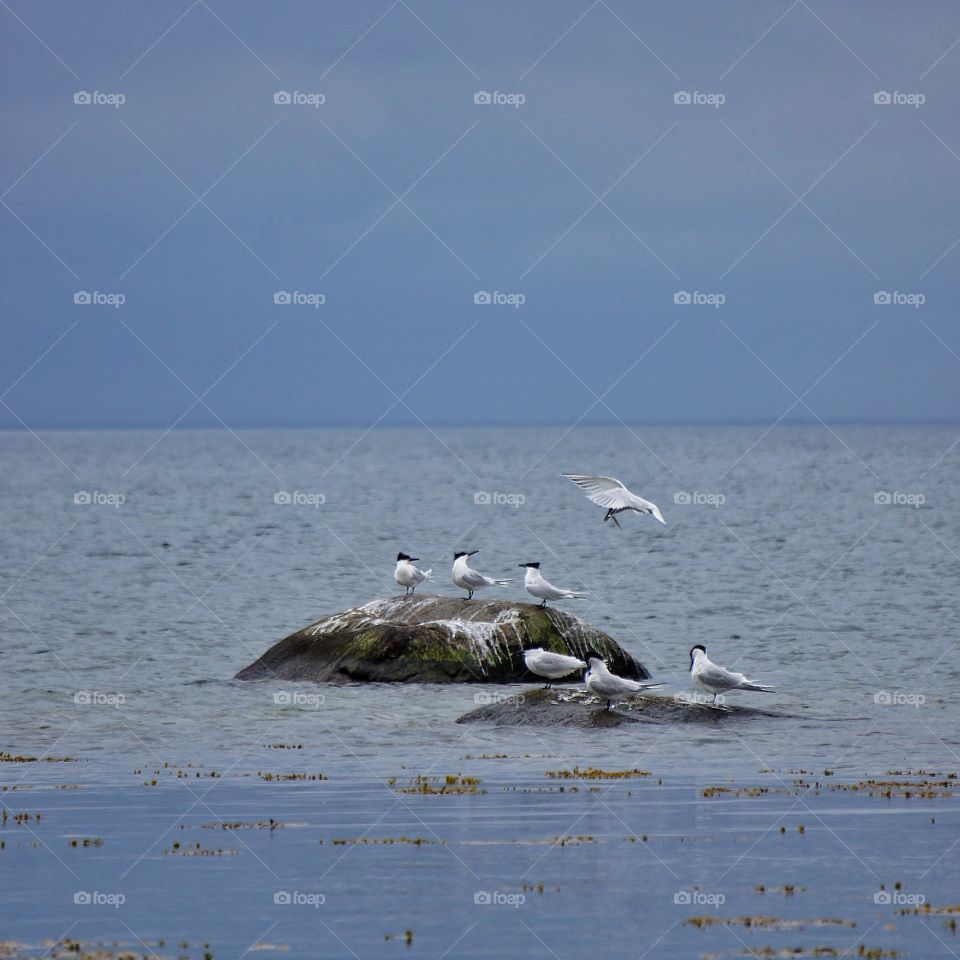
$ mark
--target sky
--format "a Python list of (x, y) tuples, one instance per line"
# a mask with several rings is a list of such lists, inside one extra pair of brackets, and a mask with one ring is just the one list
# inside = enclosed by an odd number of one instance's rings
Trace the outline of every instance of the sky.
[(269, 2), (190, 0), (73, 3), (9, 0), (0, 5), (0, 67), (5, 148), (0, 159), (0, 429), (363, 426), (960, 420), (960, 326), (956, 307), (960, 269), (960, 6), (950, 3), (841, 2), (636, 4), (624, 0)]

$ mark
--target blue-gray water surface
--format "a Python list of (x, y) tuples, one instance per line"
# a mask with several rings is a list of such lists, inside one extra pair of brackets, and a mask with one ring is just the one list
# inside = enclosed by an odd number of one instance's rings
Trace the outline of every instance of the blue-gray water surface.
[[(2, 433), (0, 726), (2, 956), (120, 955), (236, 958), (254, 952), (280, 956), (580, 957), (588, 950), (633, 957), (784, 955), (956, 956), (960, 822), (953, 786), (960, 763), (958, 426), (781, 427), (203, 432)], [(475, 565), (489, 575), (519, 577), (495, 595), (523, 599), (520, 562), (539, 559), (550, 581), (591, 593), (565, 608), (609, 632), (674, 693), (689, 691), (688, 649), (704, 642), (713, 658), (777, 687), (776, 694), (730, 697), (790, 715), (713, 726), (632, 724), (601, 730), (456, 725), (457, 717), (503, 690), (473, 685), (298, 686), (234, 681), (232, 676), (276, 640), (330, 612), (394, 593), (393, 558), (402, 549), (434, 569), (433, 591), (455, 595), (448, 568), (456, 549), (479, 549)], [(609, 472), (661, 506), (668, 524), (631, 514), (617, 531), (560, 473)]]

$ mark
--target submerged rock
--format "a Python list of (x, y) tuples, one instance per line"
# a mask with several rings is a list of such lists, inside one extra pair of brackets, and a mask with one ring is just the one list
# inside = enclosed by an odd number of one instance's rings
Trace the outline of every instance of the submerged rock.
[(600, 728), (632, 723), (674, 723), (679, 722), (709, 724), (726, 723), (762, 717), (786, 717), (786, 714), (747, 707), (725, 705), (719, 708), (676, 696), (638, 694), (614, 706), (612, 711), (606, 711), (606, 702), (577, 687), (555, 687), (550, 689), (537, 688), (503, 698), (491, 695), (492, 702), (462, 715), (456, 723), (490, 722), (497, 725), (568, 726)]
[(635, 679), (649, 678), (647, 670), (606, 634), (576, 617), (553, 608), (501, 600), (476, 600), (428, 595), (415, 595), (378, 600), (325, 618), (281, 640), (257, 660), (236, 674), (240, 680), (276, 679), (310, 681), (451, 682), (501, 683), (530, 682), (536, 679), (523, 664), (522, 650), (532, 645), (581, 658), (591, 649), (603, 656), (613, 673)]

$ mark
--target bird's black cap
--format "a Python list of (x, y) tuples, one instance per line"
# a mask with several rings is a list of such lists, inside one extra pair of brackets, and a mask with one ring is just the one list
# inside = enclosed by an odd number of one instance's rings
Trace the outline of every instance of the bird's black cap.
[(528, 563), (519, 564), (520, 567), (528, 568), (529, 567), (539, 569), (540, 565), (540, 562), (532, 562)]
[(464, 556), (470, 557), (480, 551), (475, 550), (473, 551), (467, 552), (463, 551), (454, 553), (454, 560)]
[(397, 561), (406, 560), (410, 560), (411, 558), (407, 555), (401, 552), (402, 553), (398, 553), (397, 557)]

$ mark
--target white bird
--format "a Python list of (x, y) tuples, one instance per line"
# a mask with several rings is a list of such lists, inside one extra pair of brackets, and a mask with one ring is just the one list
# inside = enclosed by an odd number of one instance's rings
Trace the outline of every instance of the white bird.
[(664, 686), (660, 683), (648, 684), (620, 677), (610, 672), (602, 659), (595, 655), (588, 655), (589, 670), (585, 677), (585, 682), (588, 692), (599, 696), (607, 701), (607, 711), (611, 709), (612, 702), (624, 699), (633, 693)]
[(455, 552), (452, 570), (452, 579), (455, 585), (468, 591), (468, 599), (472, 599), (475, 591), (496, 585), (505, 585), (511, 583), (512, 579), (497, 579), (484, 576), (471, 568), (467, 559), (479, 551), (475, 550), (470, 552)]
[(529, 671), (548, 680), (545, 688), (549, 688), (553, 680), (558, 679), (580, 670), (586, 670), (587, 664), (578, 658), (544, 650), (538, 647), (525, 650), (523, 655), (525, 664)]
[(714, 704), (718, 694), (733, 690), (745, 690), (772, 693), (774, 688), (748, 680), (744, 674), (729, 670), (710, 661), (704, 646), (696, 644), (690, 651), (690, 671), (694, 684), (712, 695)]
[(394, 576), (397, 583), (405, 588), (405, 595), (413, 593), (417, 585), (425, 580), (432, 579), (432, 570), (422, 570), (414, 566), (414, 561), (420, 559), (411, 557), (401, 552), (397, 556), (397, 561)]
[(541, 600), (540, 607), (546, 607), (547, 600), (580, 599), (589, 595), (585, 593), (558, 588), (547, 581), (540, 572), (540, 562), (532, 562), (518, 565), (526, 568), (524, 583), (526, 591), (534, 597)]
[(587, 498), (593, 502), (608, 509), (603, 522), (612, 519), (619, 529), (620, 525), (616, 518), (616, 514), (629, 510), (652, 515), (662, 523), (666, 523), (657, 505), (634, 494), (626, 488), (622, 482), (612, 477), (579, 475), (562, 475), (587, 491)]

